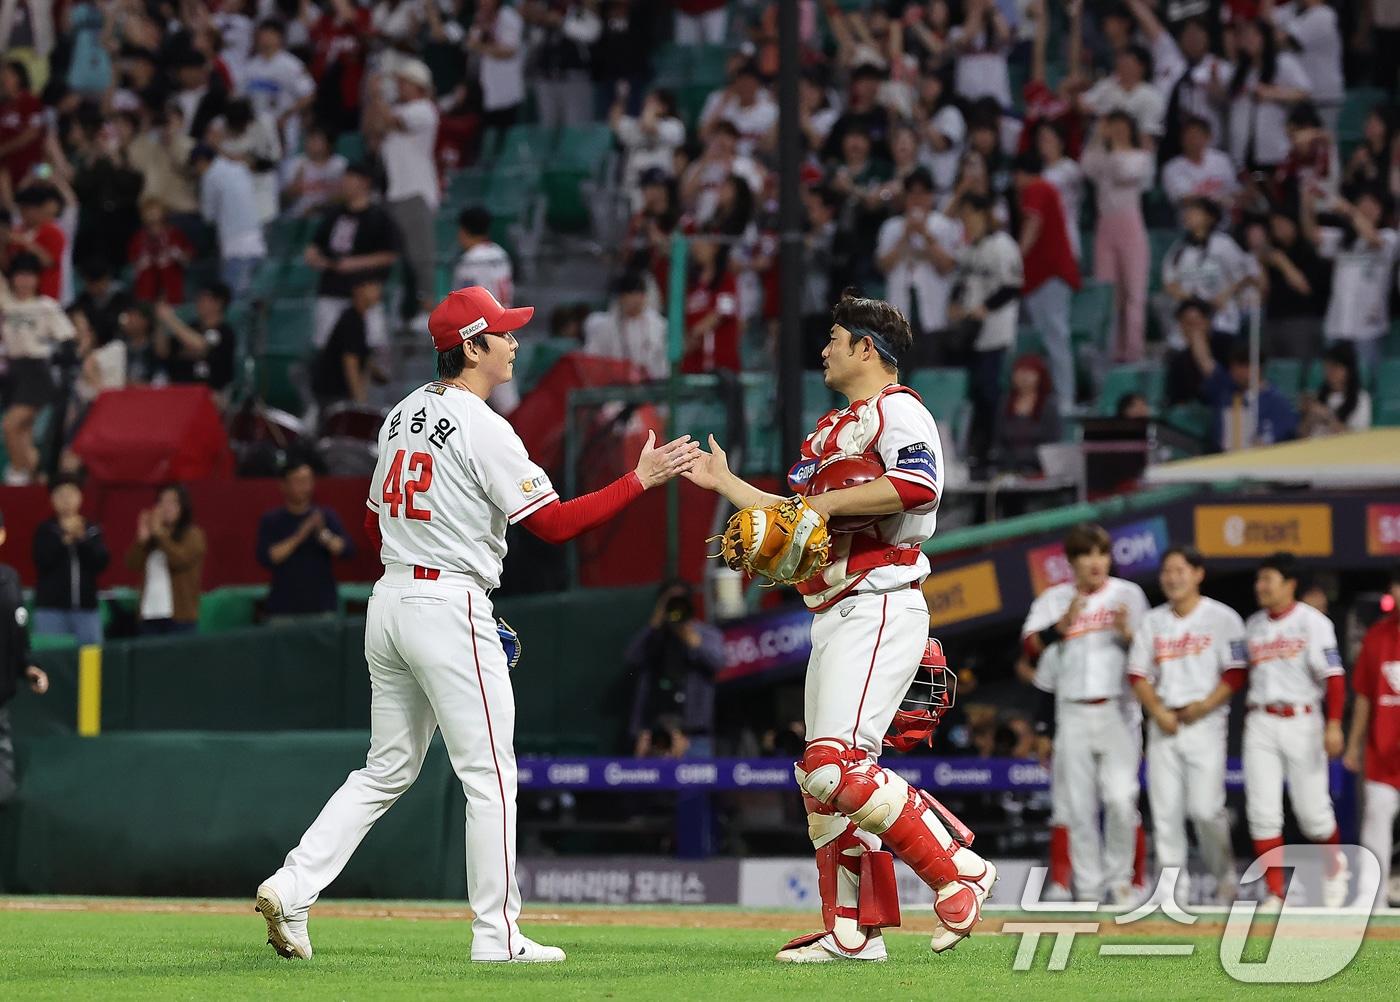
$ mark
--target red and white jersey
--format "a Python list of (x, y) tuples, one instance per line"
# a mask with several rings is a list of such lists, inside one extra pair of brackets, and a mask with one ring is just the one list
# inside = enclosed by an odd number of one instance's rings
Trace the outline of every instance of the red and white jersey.
[[(1128, 674), (1150, 682), (1165, 705), (1173, 709), (1203, 699), (1215, 690), (1225, 671), (1247, 667), (1244, 621), (1234, 610), (1208, 597), (1202, 597), (1187, 616), (1178, 616), (1167, 603), (1150, 610), (1135, 633), (1128, 660)], [(1217, 709), (1216, 714), (1229, 714), (1228, 702)]]
[[(885, 466), (885, 476), (931, 489), (934, 498), (922, 506), (886, 517), (862, 533), (834, 535), (831, 564), (801, 588), (809, 608), (822, 609), (858, 585), (870, 590), (888, 590), (920, 580), (929, 574), (929, 562), (919, 548), (935, 532), (938, 504), (943, 491), (944, 460), (935, 420), (914, 391), (894, 383), (870, 398), (827, 413), (803, 444), (802, 459), (789, 474), (792, 486), (804, 485), (821, 463), (835, 457), (877, 453)], [(896, 564), (881, 559), (890, 550), (900, 551), (907, 559)], [(866, 557), (875, 562), (871, 567), (864, 566)]]
[[(1034, 684), (1043, 691), (1054, 693), (1059, 699), (1075, 701), (1121, 698), (1124, 694), (1128, 649), (1116, 626), (1118, 611), (1126, 609), (1128, 627), (1136, 634), (1149, 608), (1145, 593), (1137, 584), (1111, 576), (1098, 590), (1085, 596), (1085, 601), (1069, 632), (1054, 645), (1058, 656), (1050, 659), (1042, 658), (1037, 667)], [(1022, 638), (1035, 634), (1059, 622), (1078, 593), (1073, 581), (1046, 588), (1033, 602), (1022, 629)]]
[(1353, 681), (1356, 694), (1365, 697), (1371, 704), (1365, 756), (1365, 775), (1368, 780), (1400, 787), (1400, 613), (1392, 613), (1373, 624), (1365, 635), (1354, 670)]
[(506, 545), (506, 526), (520, 521), (559, 497), (545, 471), (531, 460), (515, 430), (480, 398), (461, 388), (433, 382), (409, 393), (390, 413), (378, 435), (379, 456), (367, 505), (378, 513), (382, 562), (467, 573), (487, 588), (498, 587)]
[(1252, 615), (1246, 624), (1249, 665), (1248, 705), (1282, 704), (1305, 705), (1320, 709), (1328, 677), (1344, 675), (1334, 627), (1330, 619), (1305, 603), (1298, 602), (1276, 617), (1262, 609)]

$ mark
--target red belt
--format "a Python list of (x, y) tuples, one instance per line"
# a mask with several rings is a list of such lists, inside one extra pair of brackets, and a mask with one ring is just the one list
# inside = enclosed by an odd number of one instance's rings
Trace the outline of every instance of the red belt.
[(438, 580), (441, 572), (439, 569), (421, 567), (414, 565), (413, 570), (415, 580), (428, 580), (433, 581)]
[(1079, 700), (1071, 700), (1070, 702), (1080, 705), (1101, 705), (1110, 701), (1107, 697), (1102, 698)]
[(1287, 718), (1299, 715), (1311, 714), (1313, 710), (1312, 706), (1308, 705), (1295, 706), (1291, 704), (1280, 703), (1272, 704), (1257, 704), (1247, 706), (1247, 711), (1262, 711), (1272, 715)]

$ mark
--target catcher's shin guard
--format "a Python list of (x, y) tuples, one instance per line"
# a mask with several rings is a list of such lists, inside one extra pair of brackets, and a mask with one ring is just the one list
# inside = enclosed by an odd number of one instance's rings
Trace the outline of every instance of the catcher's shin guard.
[(805, 796), (808, 808), (809, 834), (815, 847), (824, 929), (833, 934), (840, 948), (854, 953), (862, 949), (880, 927), (899, 925), (900, 920), (892, 854), (878, 850), (879, 839), (855, 827), (850, 820)]
[(941, 927), (949, 932), (953, 942), (967, 934), (980, 917), (980, 907), (995, 877), (992, 868), (968, 847), (973, 834), (930, 795), (910, 787), (902, 778), (865, 759), (864, 755), (833, 739), (820, 739), (809, 744), (796, 771), (803, 790), (819, 802), (834, 807), (864, 831), (878, 836), (926, 883), (937, 892), (935, 908)]

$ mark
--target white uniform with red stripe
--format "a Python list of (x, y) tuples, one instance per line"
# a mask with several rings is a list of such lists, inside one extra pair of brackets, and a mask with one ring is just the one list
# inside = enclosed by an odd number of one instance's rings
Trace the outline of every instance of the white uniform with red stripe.
[(1282, 793), (1286, 777), (1294, 813), (1305, 837), (1314, 842), (1327, 839), (1336, 829), (1328, 782), (1328, 763), (1323, 740), (1325, 721), (1323, 698), (1329, 677), (1345, 675), (1333, 625), (1328, 617), (1305, 603), (1297, 603), (1277, 617), (1261, 609), (1246, 621), (1249, 673), (1243, 745), (1247, 822), (1253, 840), (1269, 840), (1283, 835)]
[[(1154, 721), (1149, 723), (1147, 749), (1148, 787), (1158, 867), (1178, 867), (1184, 876), (1187, 861), (1186, 818), (1192, 819), (1207, 867), (1221, 880), (1234, 880), (1224, 782), (1229, 702), (1192, 723), (1179, 722), (1176, 732), (1168, 736)], [(1179, 616), (1168, 603), (1152, 609), (1136, 632), (1128, 661), (1129, 676), (1149, 681), (1165, 706), (1176, 711), (1213, 693), (1227, 671), (1246, 668), (1244, 622), (1230, 607), (1203, 596), (1186, 616)]]
[[(1138, 824), (1139, 766), (1141, 755), (1140, 713), (1126, 686), (1127, 648), (1115, 624), (1120, 610), (1126, 610), (1128, 627), (1136, 631), (1149, 607), (1141, 587), (1122, 579), (1109, 578), (1101, 588), (1088, 595), (1067, 636), (1051, 647), (1055, 657), (1040, 659), (1034, 682), (1038, 689), (1056, 695), (1055, 778), (1053, 789), (1058, 814), (1069, 827), (1070, 854), (1076, 893), (1081, 900), (1097, 899), (1104, 891), (1130, 883)], [(1047, 589), (1033, 601), (1022, 630), (1022, 638), (1037, 634), (1061, 620), (1076, 596), (1076, 585), (1064, 582)], [(1102, 838), (1099, 826), (1100, 807), (1105, 818)]]
[(371, 826), (415, 780), (435, 731), (439, 730), (466, 795), (466, 858), (469, 899), (474, 914), (472, 960), (505, 960), (521, 951), (520, 900), (515, 873), (516, 819), (516, 765), (513, 747), (515, 705), (509, 672), (488, 593), (499, 584), (507, 527), (558, 498), (545, 472), (530, 460), (515, 431), (479, 398), (462, 389), (433, 382), (410, 393), (390, 414), (379, 434), (379, 458), (367, 505), (378, 513), (385, 573), (375, 585), (367, 614), (366, 653), (372, 685), (371, 740), (366, 766), (350, 775), (270, 881), (291, 916), (303, 915), (340, 871)]
[(871, 398), (825, 415), (803, 446), (803, 459), (793, 471), (792, 482), (800, 488), (823, 461), (839, 456), (878, 453), (889, 478), (932, 490), (932, 500), (916, 509), (889, 516), (864, 532), (835, 536), (832, 563), (818, 576), (798, 587), (815, 614), (805, 692), (806, 738), (835, 737), (876, 757), (881, 751), (883, 737), (918, 668), (927, 638), (929, 609), (917, 585), (930, 572), (920, 545), (934, 533), (943, 482), (943, 456), (935, 421), (914, 391), (893, 384)]

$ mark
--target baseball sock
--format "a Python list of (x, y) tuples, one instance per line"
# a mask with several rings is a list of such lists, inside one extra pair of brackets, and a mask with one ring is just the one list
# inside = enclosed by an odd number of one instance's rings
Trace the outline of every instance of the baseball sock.
[[(1271, 894), (1283, 899), (1285, 894), (1284, 881), (1284, 870), (1280, 867), (1275, 866), (1267, 869), (1265, 876), (1266, 884)], [(1281, 836), (1267, 839), (1253, 839), (1256, 858), (1275, 848), (1282, 847), (1284, 843)]]
[(1072, 873), (1070, 856), (1068, 826), (1056, 825), (1051, 827), (1049, 850), (1050, 854), (1049, 878), (1051, 883), (1067, 888), (1071, 886)]
[(1144, 826), (1139, 824), (1136, 830), (1133, 878), (1134, 885), (1139, 886), (1145, 885), (1147, 878), (1147, 846)]

